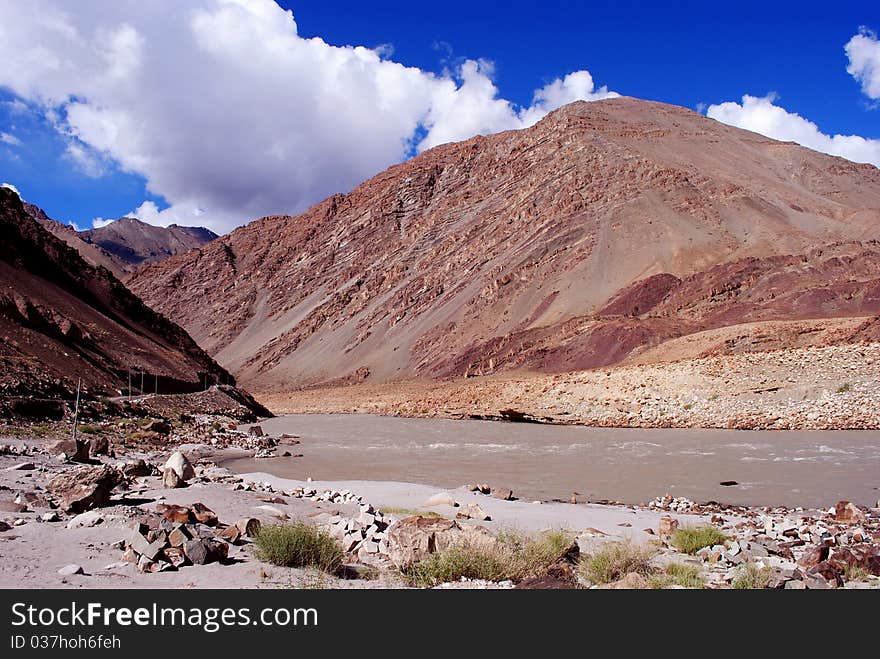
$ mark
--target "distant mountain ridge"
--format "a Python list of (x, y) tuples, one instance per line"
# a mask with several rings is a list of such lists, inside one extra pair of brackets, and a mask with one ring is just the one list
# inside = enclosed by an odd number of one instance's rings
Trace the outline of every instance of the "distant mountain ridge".
[(214, 232), (202, 227), (184, 227), (173, 224), (167, 227), (154, 226), (130, 217), (121, 218), (101, 227), (80, 231), (71, 226), (52, 219), (38, 206), (24, 202), (25, 211), (56, 236), (78, 251), (90, 264), (107, 268), (119, 279), (124, 280), (140, 267), (161, 261), (170, 257), (204, 245), (218, 237)]
[(235, 384), (235, 379), (206, 354), (183, 329), (148, 307), (106, 269), (91, 266), (78, 251), (44, 228), (12, 190), (0, 189), (0, 394), (23, 396), (70, 396), (80, 377), (91, 394), (114, 394), (127, 387), (129, 371), (135, 374), (134, 388), (142, 389), (137, 376), (142, 373), (144, 392), (170, 393), (201, 390), (207, 384)]

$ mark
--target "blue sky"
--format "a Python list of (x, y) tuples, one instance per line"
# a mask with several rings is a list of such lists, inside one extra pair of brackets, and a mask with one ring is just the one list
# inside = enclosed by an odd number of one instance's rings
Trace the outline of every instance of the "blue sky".
[[(191, 17), (184, 2), (151, 12), (125, 0), (111, 10), (99, 2), (83, 0), (76, 16), (60, 15), (95, 44), (90, 49), (57, 37), (46, 15), (15, 0), (0, 0), (0, 9), (31, 43), (46, 47), (76, 73), (60, 77), (22, 57), (11, 32), (0, 26), (0, 58), (9, 68), (0, 67), (0, 181), (12, 182), (26, 199), (43, 207), (50, 216), (88, 228), (95, 218), (114, 218), (138, 209), (146, 222), (204, 224), (222, 232), (264, 213), (298, 212), (332, 192), (344, 191), (397, 160), (439, 142), (531, 123), (525, 116), (537, 91), (574, 71), (588, 71), (593, 83), (583, 94), (601, 99), (603, 85), (613, 92), (705, 110), (712, 105), (776, 93), (757, 110), (778, 112), (763, 132), (832, 152), (837, 148), (788, 121), (794, 113), (815, 124), (823, 134), (858, 135), (868, 140), (859, 154), (880, 152), (880, 108), (867, 90), (870, 58), (861, 81), (846, 71), (850, 61), (843, 47), (864, 27), (867, 58), (873, 57), (871, 30), (880, 30), (880, 6), (875, 2), (739, 2), (718, 6), (703, 2), (476, 2), (412, 3), (282, 2), (293, 11), (293, 20), (264, 0), (223, 19), (219, 0), (192, 0), (192, 7), (211, 19), (204, 34), (226, 34), (217, 53), (195, 39), (164, 60), (163, 34), (191, 36)], [(379, 51), (382, 62), (355, 63), (341, 49), (325, 49), (311, 61), (309, 37), (319, 37), (330, 46), (362, 46)], [(764, 123), (738, 106), (717, 111), (716, 118), (759, 131)], [(392, 62), (416, 68), (390, 83), (373, 74)], [(136, 86), (93, 80), (109, 78), (118, 56)], [(275, 40), (298, 51), (276, 67), (275, 50), (253, 51)], [(563, 94), (532, 109), (534, 118), (570, 98)], [(119, 38), (120, 50), (96, 58), (94, 51)], [(326, 57), (341, 59), (322, 79)], [(387, 111), (388, 98), (402, 106), (406, 111)], [(351, 83), (362, 67), (367, 84)], [(471, 111), (480, 116), (462, 124), (461, 117)], [(471, 88), (477, 101), (462, 104)], [(138, 61), (127, 61), (130, 52), (140, 53)], [(193, 80), (219, 80), (214, 86)]]

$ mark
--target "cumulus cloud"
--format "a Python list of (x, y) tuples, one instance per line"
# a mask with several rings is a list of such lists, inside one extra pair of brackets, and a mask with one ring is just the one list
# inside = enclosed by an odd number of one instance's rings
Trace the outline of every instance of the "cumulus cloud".
[(822, 133), (816, 124), (795, 113), (790, 112), (776, 104), (777, 98), (773, 93), (765, 97), (743, 96), (741, 103), (732, 102), (710, 105), (706, 112), (707, 116), (727, 124), (755, 132), (782, 141), (791, 141), (815, 150), (849, 159), (861, 163), (870, 163), (880, 167), (880, 140), (866, 138), (854, 135), (829, 135)]
[(62, 0), (34, 2), (0, 0), (3, 19), (0, 25), (0, 84), (45, 115), (67, 141), (67, 157), (86, 174), (99, 177), (111, 166), (144, 176), (149, 192), (170, 202), (166, 209), (147, 201), (132, 213), (155, 224), (202, 224), (222, 232), (262, 214), (298, 212), (332, 193), (344, 191), (416, 150), (482, 133), (528, 126), (564, 103), (580, 99), (593, 100), (616, 95), (604, 87), (596, 88), (588, 71), (574, 72), (536, 91), (532, 105), (524, 109), (500, 97), (488, 61), (467, 60), (453, 73), (437, 75), (393, 61), (390, 47), (331, 46), (319, 38), (300, 38), (293, 14), (270, 0), (114, 0), (82, 0), (74, 7)]
[(849, 61), (847, 71), (861, 84), (863, 92), (871, 99), (880, 100), (880, 44), (877, 34), (863, 27), (858, 34), (852, 37), (844, 47)]
[(0, 131), (0, 142), (4, 143), (11, 146), (17, 146), (21, 145), (21, 140), (14, 135), (9, 133)]
[(112, 219), (108, 219), (97, 217), (92, 220), (92, 227), (96, 229), (106, 226), (116, 221)]

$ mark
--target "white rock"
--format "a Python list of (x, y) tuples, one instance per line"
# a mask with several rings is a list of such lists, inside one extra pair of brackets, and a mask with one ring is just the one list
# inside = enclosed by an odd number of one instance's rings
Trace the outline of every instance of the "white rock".
[(176, 451), (169, 457), (162, 470), (171, 469), (184, 481), (189, 480), (195, 477), (195, 471), (189, 459), (180, 451)]
[(70, 564), (63, 567), (58, 570), (58, 574), (68, 576), (80, 574), (84, 574), (84, 570), (81, 566), (74, 564)]
[(458, 505), (453, 498), (448, 492), (441, 492), (432, 496), (423, 503), (424, 506), (430, 507), (444, 505), (455, 507)]

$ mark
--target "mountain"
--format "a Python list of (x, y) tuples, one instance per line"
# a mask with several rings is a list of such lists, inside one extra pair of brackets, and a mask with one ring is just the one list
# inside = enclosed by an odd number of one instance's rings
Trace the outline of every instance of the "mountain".
[(94, 266), (104, 266), (120, 279), (125, 279), (131, 272), (144, 265), (158, 262), (169, 257), (201, 246), (216, 238), (217, 234), (205, 228), (173, 225), (166, 227), (153, 226), (133, 218), (125, 217), (95, 229), (78, 231), (73, 227), (49, 218), (41, 208), (25, 202), (24, 207), (27, 213), (53, 234), (78, 251), (88, 263)]
[(208, 229), (200, 227), (184, 227), (173, 224), (167, 227), (159, 227), (142, 222), (136, 218), (124, 217), (101, 227), (80, 232), (80, 236), (85, 242), (99, 247), (127, 265), (130, 271), (144, 265), (154, 263), (203, 245), (215, 239), (217, 235)]
[(234, 379), (200, 348), (185, 331), (146, 306), (107, 270), (90, 266), (76, 250), (51, 233), (30, 215), (15, 192), (0, 188), (0, 394), (50, 396), (71, 395), (80, 376), (90, 394), (113, 394), (127, 387), (130, 370), (135, 391), (140, 390), (142, 372), (145, 391), (167, 393), (199, 390), (209, 383), (234, 384)]
[[(877, 315), (880, 248), (875, 241), (880, 214), (880, 170), (725, 125), (680, 107), (626, 98), (566, 105), (530, 128), (440, 146), (383, 172), (346, 194), (335, 195), (298, 216), (263, 217), (199, 249), (141, 269), (128, 284), (149, 304), (182, 325), (210, 353), (256, 392), (284, 391), (303, 386), (481, 375), (510, 369), (557, 372), (615, 364), (687, 334), (744, 322), (799, 318), (839, 318)], [(859, 341), (859, 332), (835, 334), (842, 341)]]

